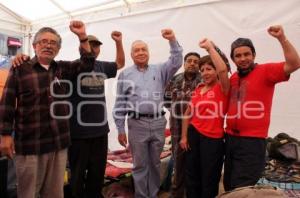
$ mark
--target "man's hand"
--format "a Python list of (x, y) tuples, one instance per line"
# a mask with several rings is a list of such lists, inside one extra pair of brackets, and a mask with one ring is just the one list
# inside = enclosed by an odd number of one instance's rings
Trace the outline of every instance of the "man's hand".
[(111, 34), (111, 38), (116, 42), (121, 42), (122, 40), (122, 33), (118, 31), (113, 31)]
[(83, 40), (83, 39), (87, 38), (86, 32), (85, 25), (82, 21), (71, 21), (69, 27), (71, 31), (79, 37), (79, 40)]
[(276, 38), (280, 41), (285, 41), (286, 39), (283, 28), (281, 27), (283, 26), (278, 25), (274, 25), (276, 26), (272, 26), (268, 28), (268, 33), (272, 36)]
[(213, 42), (206, 38), (205, 38), (199, 42), (199, 47), (206, 49), (208, 51), (213, 48), (214, 48), (214, 46)]
[(6, 156), (11, 159), (12, 159), (14, 154), (15, 154), (14, 142), (12, 136), (6, 135), (5, 136), (1, 136), (0, 149), (2, 155)]
[(30, 59), (30, 57), (24, 54), (17, 54), (13, 60), (12, 61), (12, 65), (14, 68), (18, 66), (19, 66), (25, 62), (23, 61), (26, 61)]
[(118, 136), (118, 140), (121, 145), (126, 148), (127, 146), (127, 138), (126, 133), (120, 133)]
[(170, 41), (175, 41), (176, 39), (175, 35), (172, 29), (163, 29), (162, 31), (161, 29), (162, 37)]

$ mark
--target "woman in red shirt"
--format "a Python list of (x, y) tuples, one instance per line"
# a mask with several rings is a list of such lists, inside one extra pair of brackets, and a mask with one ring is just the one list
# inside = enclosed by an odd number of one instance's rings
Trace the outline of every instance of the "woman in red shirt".
[(207, 39), (203, 39), (199, 44), (200, 47), (206, 49), (210, 56), (201, 57), (199, 68), (204, 83), (199, 84), (192, 95), (189, 107), (186, 111), (182, 123), (182, 138), (180, 144), (183, 149), (187, 151), (186, 160), (186, 184), (187, 196), (188, 198), (193, 197), (210, 198), (215, 197), (218, 193), (218, 186), (221, 174), (224, 156), (224, 142), (223, 138), (224, 134), (224, 119), (227, 107), (228, 93), (230, 88), (230, 84), (228, 76), (228, 70), (223, 59), (227, 60), (217, 52), (213, 43)]

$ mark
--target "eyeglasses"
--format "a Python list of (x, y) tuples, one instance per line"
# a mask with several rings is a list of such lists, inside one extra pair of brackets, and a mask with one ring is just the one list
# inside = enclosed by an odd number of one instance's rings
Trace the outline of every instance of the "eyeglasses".
[(37, 43), (44, 47), (48, 46), (49, 45), (52, 47), (57, 47), (58, 46), (58, 42), (53, 40), (42, 39), (42, 40), (37, 41)]

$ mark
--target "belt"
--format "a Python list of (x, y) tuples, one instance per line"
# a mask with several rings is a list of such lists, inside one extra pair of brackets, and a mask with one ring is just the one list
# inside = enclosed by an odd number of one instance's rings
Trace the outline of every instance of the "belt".
[(150, 119), (161, 117), (165, 115), (165, 112), (163, 111), (159, 113), (153, 114), (145, 114), (137, 112), (132, 111), (128, 113), (128, 116), (131, 118), (135, 119), (139, 119), (143, 117), (146, 118), (152, 118)]

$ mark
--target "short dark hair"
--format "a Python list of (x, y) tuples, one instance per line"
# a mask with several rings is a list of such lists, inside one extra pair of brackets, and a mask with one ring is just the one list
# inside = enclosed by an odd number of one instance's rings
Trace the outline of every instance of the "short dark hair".
[(207, 55), (202, 57), (201, 58), (199, 62), (199, 69), (205, 64), (209, 64), (210, 65), (215, 69), (216, 69), (214, 65), (210, 56), (211, 55)]
[(186, 59), (190, 56), (195, 56), (199, 58), (200, 60), (200, 54), (199, 54), (196, 52), (191, 52), (187, 53), (184, 57), (184, 61), (186, 61)]
[[(201, 69), (201, 68), (204, 64), (208, 64), (212, 66), (215, 70), (216, 68), (212, 60), (210, 55), (207, 55), (202, 57), (201, 58), (199, 62), (199, 69)], [(231, 70), (230, 65), (226, 56), (224, 56), (226, 55), (222, 53), (222, 54), (219, 53), (225, 64), (227, 68), (228, 72), (232, 73), (231, 72)]]
[(58, 38), (58, 47), (61, 47), (62, 40), (60, 35), (57, 32), (57, 31), (50, 27), (44, 27), (40, 29), (39, 29), (37, 33), (35, 35), (33, 40), (33, 44), (36, 44), (38, 41), (40, 35), (44, 33), (47, 33), (48, 32), (53, 34), (57, 36)]

